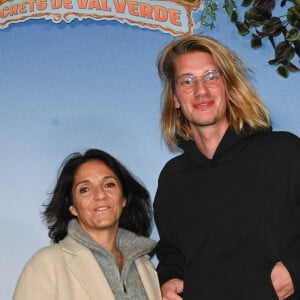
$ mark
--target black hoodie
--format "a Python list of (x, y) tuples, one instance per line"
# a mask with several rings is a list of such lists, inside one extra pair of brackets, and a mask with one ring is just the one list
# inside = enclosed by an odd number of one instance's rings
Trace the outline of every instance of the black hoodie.
[[(255, 132), (247, 128), (238, 136), (230, 127), (226, 132), (215, 153), (213, 158), (209, 159), (200, 152), (193, 141), (182, 141), (179, 146), (185, 152), (167, 162), (160, 175), (154, 205), (154, 212), (160, 238), (156, 251), (159, 260), (158, 271), (161, 284), (172, 278), (184, 279), (184, 300), (273, 300), (277, 299), (270, 277), (271, 271), (276, 262), (282, 261), (289, 271), (292, 277), (296, 293), (300, 291), (300, 139), (291, 133), (266, 131)], [(299, 294), (289, 299), (300, 299)]]

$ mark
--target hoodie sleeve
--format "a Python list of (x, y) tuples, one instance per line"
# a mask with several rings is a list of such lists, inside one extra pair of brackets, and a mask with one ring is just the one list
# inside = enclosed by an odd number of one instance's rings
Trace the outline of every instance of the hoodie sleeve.
[(160, 239), (156, 247), (156, 253), (159, 263), (157, 269), (160, 285), (162, 285), (167, 281), (176, 278), (183, 279), (183, 275), (184, 257), (180, 252), (166, 237), (167, 233), (162, 226), (157, 225), (159, 234), (160, 234)]
[(288, 209), (287, 213), (283, 217), (282, 228), (284, 233), (281, 239), (285, 239), (288, 235), (287, 247), (283, 251), (281, 260), (284, 264), (288, 270), (292, 278), (294, 286), (295, 293), (300, 291), (300, 139), (294, 135), (294, 139), (288, 154), (290, 163), (289, 170), (289, 181), (290, 181), (288, 189), (288, 202), (286, 206)]
[(174, 278), (183, 279), (184, 257), (174, 241), (176, 240), (174, 237), (174, 229), (170, 223), (170, 211), (171, 203), (170, 205), (171, 192), (169, 191), (169, 187), (168, 180), (169, 182), (168, 176), (161, 175), (166, 173), (162, 171), (159, 180), (158, 189), (155, 197), (154, 206), (154, 216), (160, 239), (157, 245), (155, 250), (159, 263), (157, 268), (160, 284), (161, 285), (167, 281)]

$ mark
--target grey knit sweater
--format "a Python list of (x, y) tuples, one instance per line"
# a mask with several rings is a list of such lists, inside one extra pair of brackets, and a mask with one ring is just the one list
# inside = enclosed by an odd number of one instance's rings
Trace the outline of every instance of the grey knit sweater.
[(125, 229), (119, 228), (116, 241), (117, 248), (120, 250), (123, 256), (123, 267), (121, 273), (120, 273), (116, 263), (115, 258), (111, 251), (95, 242), (79, 225), (76, 219), (72, 219), (69, 223), (68, 228), (68, 234), (83, 245), (90, 249), (104, 274), (111, 288), (116, 300), (147, 300), (148, 298), (136, 267), (135, 263), (134, 263), (137, 258), (147, 254), (152, 251), (155, 246), (156, 242), (148, 238), (137, 235)]

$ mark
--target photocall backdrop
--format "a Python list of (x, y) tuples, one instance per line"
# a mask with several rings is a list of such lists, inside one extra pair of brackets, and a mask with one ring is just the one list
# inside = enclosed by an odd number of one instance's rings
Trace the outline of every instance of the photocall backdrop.
[[(192, 27), (176, 30), (164, 22), (153, 24), (150, 17), (149, 23), (134, 20), (134, 15), (122, 19), (115, 10), (114, 17), (91, 15), (81, 12), (67, 18), (61, 10), (53, 20), (53, 11), (31, 18), (25, 12), (25, 4), (18, 4), (19, 22), (13, 12), (13, 8), (0, 10), (0, 68), (1, 72), (0, 125), (1, 150), (0, 157), (0, 235), (1, 239), (0, 256), (0, 299), (11, 299), (17, 279), (25, 263), (36, 250), (50, 244), (46, 227), (41, 218), (42, 205), (46, 202), (54, 186), (58, 169), (64, 158), (71, 153), (94, 147), (110, 152), (136, 174), (149, 190), (153, 199), (156, 191), (158, 174), (166, 161), (178, 153), (170, 151), (162, 139), (159, 125), (162, 84), (157, 74), (156, 61), (159, 53), (176, 35), (184, 33), (201, 33), (212, 36), (236, 52), (254, 71), (253, 84), (271, 112), (274, 129), (291, 131), (300, 135), (300, 113), (299, 73), (291, 74), (288, 79), (282, 79), (266, 61), (273, 59), (273, 51), (268, 44), (257, 50), (250, 49), (249, 38), (238, 36), (235, 26), (229, 22), (228, 17), (219, 9), (215, 30), (198, 26), (196, 21), (201, 10), (186, 8), (187, 13), (173, 11), (173, 19), (182, 24), (193, 19)], [(152, 238), (158, 240), (158, 235), (154, 225)], [(162, 8), (156, 17), (166, 17)], [(141, 11), (133, 5), (132, 12)], [(121, 6), (121, 1), (112, 3)], [(8, 7), (11, 3), (0, 3)]]

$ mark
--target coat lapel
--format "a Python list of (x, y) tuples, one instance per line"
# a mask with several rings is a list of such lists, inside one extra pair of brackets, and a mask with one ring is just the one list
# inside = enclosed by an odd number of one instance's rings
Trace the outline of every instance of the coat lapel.
[(110, 300), (115, 300), (114, 296), (108, 283), (106, 279), (97, 262), (92, 254), (89, 250), (78, 243), (74, 240), (68, 237), (66, 237), (62, 243), (63, 249), (65, 253), (67, 260), (67, 266), (74, 275), (78, 280), (89, 296), (91, 300), (97, 300), (101, 299)]
[(142, 281), (145, 289), (148, 296), (149, 300), (158, 300), (162, 299), (161, 297), (159, 281), (158, 280), (157, 274), (154, 267), (149, 259), (150, 258), (146, 255), (136, 260), (136, 265)]

